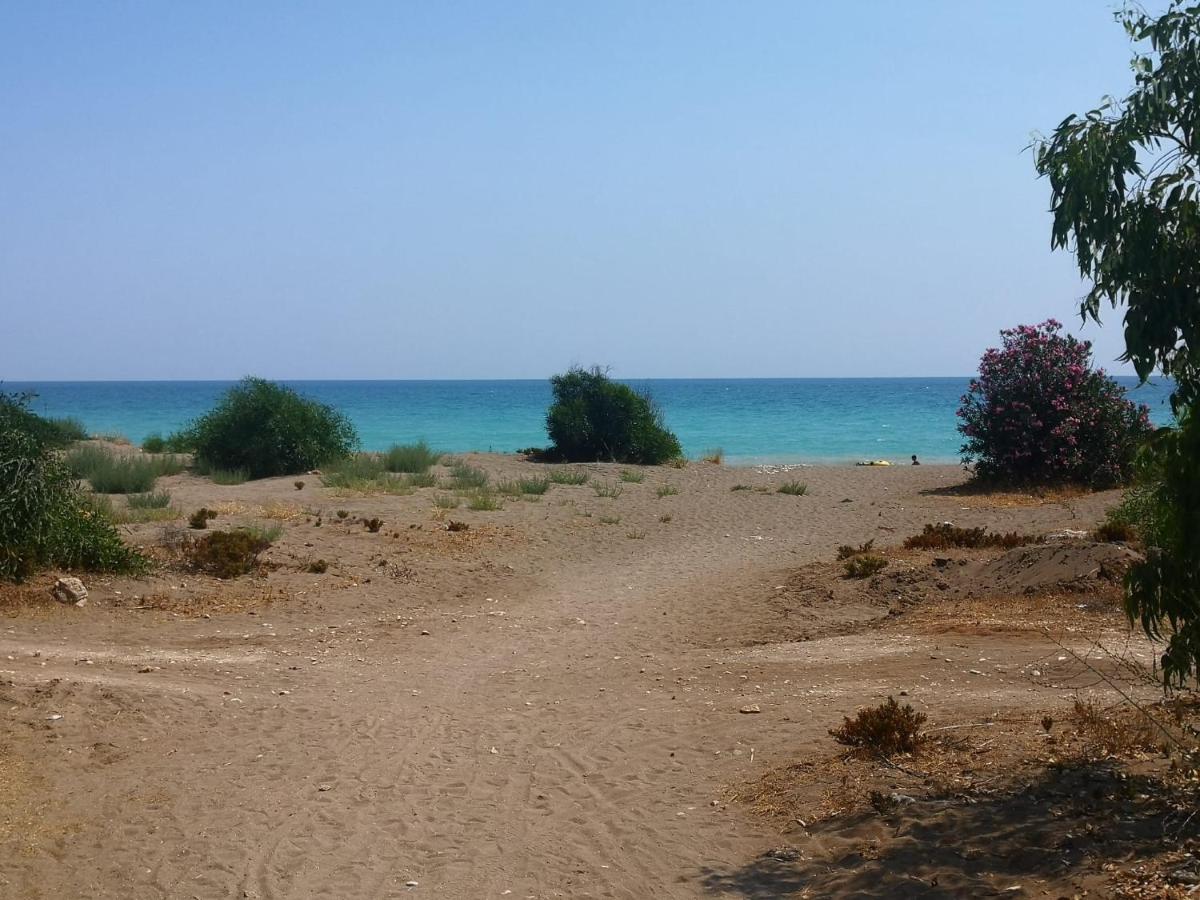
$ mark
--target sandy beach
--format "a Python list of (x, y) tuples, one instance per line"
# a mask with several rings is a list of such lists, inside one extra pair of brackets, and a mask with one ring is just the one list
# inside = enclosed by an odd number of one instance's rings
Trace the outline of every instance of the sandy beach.
[[(1063, 718), (1077, 697), (1104, 690), (1073, 657), (1103, 638), (1146, 660), (1149, 647), (1128, 637), (1107, 565), (1126, 550), (1085, 541), (1013, 551), (903, 551), (902, 539), (940, 521), (1036, 535), (1093, 527), (1116, 492), (1044, 497), (964, 493), (958, 466), (816, 467), (783, 472), (691, 463), (685, 469), (583, 465), (591, 483), (553, 486), (541, 497), (508, 497), (499, 511), (437, 508), (432, 487), (405, 496), (338, 494), (313, 474), (221, 486), (189, 473), (158, 480), (185, 513), (204, 505), (219, 513), (209, 528), (278, 523), (283, 531), (253, 574), (225, 582), (186, 570), (169, 548), (189, 536), (186, 521), (122, 527), (162, 563), (147, 579), (88, 577), (89, 604), (65, 607), (47, 596), (54, 572), (0, 591), (0, 699), (8, 722), (0, 754), (0, 895), (15, 898), (437, 898), (898, 896), (1060, 896), (1109, 884), (1098, 855), (1079, 842), (1043, 857), (1073, 822), (1035, 809), (1055, 792), (1000, 791), (1021, 760), (1046, 760), (1040, 717)], [(928, 800), (932, 761), (858, 766), (827, 733), (847, 716), (894, 694), (963, 742), (934, 755), (971, 801)], [(845, 579), (835, 548), (873, 540), (890, 564), (874, 579)], [(464, 456), (496, 479), (543, 475), (549, 468), (511, 456)], [(864, 801), (870, 789), (901, 796), (886, 822)], [(792, 478), (808, 484), (803, 497), (775, 492)], [(1013, 828), (1019, 802), (1038, 829)], [(620, 489), (617, 497), (600, 497), (595, 484)]]

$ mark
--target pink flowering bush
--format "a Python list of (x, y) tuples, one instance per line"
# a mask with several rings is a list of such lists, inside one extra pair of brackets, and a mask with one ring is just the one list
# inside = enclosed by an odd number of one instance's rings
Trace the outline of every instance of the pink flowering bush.
[(1102, 370), (1091, 370), (1091, 343), (1060, 334), (1062, 324), (1052, 319), (1035, 326), (1024, 325), (1001, 332), (1003, 348), (987, 350), (957, 413), (965, 442), (962, 448), (964, 464), (973, 466), (977, 477), (988, 480), (1047, 483), (1070, 482), (1102, 487), (1126, 482), (1132, 473), (1135, 450), (1151, 429), (1147, 407), (1127, 401), (1123, 389)]

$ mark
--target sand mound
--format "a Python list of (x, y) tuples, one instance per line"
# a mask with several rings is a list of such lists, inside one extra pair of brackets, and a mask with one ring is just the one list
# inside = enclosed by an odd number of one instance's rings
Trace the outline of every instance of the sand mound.
[(974, 598), (1096, 591), (1119, 584), (1130, 565), (1141, 558), (1138, 553), (1124, 545), (1080, 539), (1054, 541), (1015, 548), (995, 557), (982, 559), (970, 556), (935, 555), (928, 563), (908, 570), (887, 573), (878, 580), (877, 589), (913, 602), (937, 596)]

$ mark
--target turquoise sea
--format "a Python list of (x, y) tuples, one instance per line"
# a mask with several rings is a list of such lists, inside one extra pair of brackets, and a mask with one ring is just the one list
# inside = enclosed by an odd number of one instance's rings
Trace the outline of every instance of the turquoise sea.
[[(926, 462), (955, 462), (960, 446), (954, 410), (970, 379), (963, 378), (831, 379), (657, 379), (628, 381), (653, 395), (690, 457), (720, 447), (730, 463), (823, 463), (882, 458), (905, 462), (913, 452)], [(358, 428), (363, 449), (372, 450), (422, 438), (444, 452), (488, 451), (503, 452), (545, 444), (544, 415), (551, 396), (548, 381), (289, 381), (299, 392), (342, 409)], [(231, 381), (136, 382), (4, 382), (0, 391), (36, 393), (34, 408), (45, 415), (78, 417), (92, 433), (121, 433), (138, 443), (150, 432), (171, 433), (208, 409)], [(1139, 387), (1132, 377), (1118, 379), (1136, 400), (1147, 404), (1156, 423), (1170, 422), (1169, 384), (1154, 383)]]

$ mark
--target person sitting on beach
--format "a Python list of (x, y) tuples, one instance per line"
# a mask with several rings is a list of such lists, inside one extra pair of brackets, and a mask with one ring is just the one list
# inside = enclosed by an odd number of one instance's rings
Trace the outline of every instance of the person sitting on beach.
[(921, 464), (918, 459), (916, 453), (911, 456), (912, 461), (912, 465), (916, 466)]

